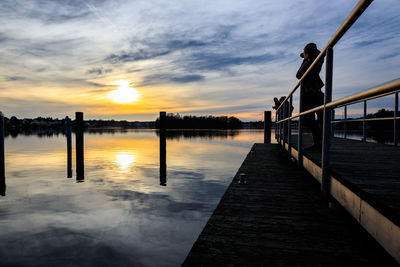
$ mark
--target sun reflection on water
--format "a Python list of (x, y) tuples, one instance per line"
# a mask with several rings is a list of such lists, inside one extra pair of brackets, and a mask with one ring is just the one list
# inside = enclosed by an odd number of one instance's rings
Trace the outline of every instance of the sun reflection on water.
[(136, 155), (128, 152), (117, 152), (115, 156), (116, 158), (114, 162), (117, 164), (120, 170), (120, 172), (128, 172), (129, 168), (136, 162)]

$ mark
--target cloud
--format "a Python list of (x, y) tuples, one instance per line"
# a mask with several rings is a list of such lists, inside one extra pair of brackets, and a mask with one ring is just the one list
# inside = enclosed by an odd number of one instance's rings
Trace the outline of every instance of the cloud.
[(175, 77), (170, 78), (170, 80), (175, 82), (182, 83), (188, 83), (198, 81), (200, 81), (205, 79), (205, 76), (201, 75), (187, 75), (183, 76)]
[(175, 40), (167, 41), (163, 40), (159, 42), (155, 42), (151, 41), (140, 44), (146, 47), (142, 48), (135, 51), (121, 51), (121, 52), (109, 55), (104, 61), (113, 64), (146, 60), (152, 59), (170, 54), (176, 51), (191, 48), (206, 46), (207, 43), (197, 40)]
[(388, 37), (390, 38), (384, 38), (368, 40), (360, 41), (355, 43), (355, 46), (360, 47), (369, 46), (374, 44), (383, 42), (384, 41), (392, 39), (392, 37)]
[(384, 60), (399, 56), (400, 54), (400, 52), (395, 52), (391, 53), (386, 53), (378, 57), (379, 60)]
[(99, 83), (88, 81), (86, 81), (86, 84), (93, 87), (105, 87), (106, 85)]
[(95, 74), (100, 75), (110, 73), (114, 70), (110, 69), (105, 69), (102, 67), (98, 68), (93, 68), (87, 71), (88, 74)]
[[(116, 80), (125, 79), (139, 86), (154, 85), (150, 95), (158, 95), (163, 102), (174, 102), (164, 106), (187, 108), (188, 101), (176, 103), (173, 101), (182, 99), (182, 91), (188, 96), (198, 96), (193, 103), (201, 99), (203, 105), (218, 106), (229, 98), (234, 106), (241, 101), (245, 106), (255, 102), (261, 95), (249, 93), (243, 100), (243, 94), (234, 93), (242, 88), (258, 90), (266, 101), (277, 93), (286, 94), (296, 81), (293, 74), (298, 66), (299, 54), (303, 46), (310, 41), (315, 41), (321, 49), (343, 22), (357, 3), (353, 1), (340, 0), (322, 3), (315, 0), (295, 2), (287, 0), (267, 3), (257, 0), (247, 3), (239, 1), (183, 1), (163, 3), (151, 1), (93, 0), (87, 1), (3, 0), (0, 9), (0, 22), (3, 26), (0, 32), (0, 67), (4, 78), (0, 81), (3, 97), (13, 97), (12, 90), (20, 90), (20, 84), (39, 94), (45, 86), (58, 89), (61, 94), (71, 91), (98, 94), (96, 98), (100, 105), (104, 84), (110, 84)], [(347, 33), (335, 48), (335, 92), (351, 93), (348, 88), (364, 87), (398, 77), (398, 44), (400, 40), (396, 31), (400, 26), (398, 0), (374, 2)], [(43, 114), (55, 112), (51, 106), (38, 107)], [(206, 99), (200, 92), (215, 93), (215, 97)], [(174, 86), (179, 89), (170, 89), (168, 94), (161, 94), (165, 87)], [(324, 16), (315, 15), (328, 10)], [(272, 87), (270, 81), (279, 81)], [(94, 84), (88, 83), (88, 77)]]
[(191, 59), (188, 63), (188, 67), (195, 70), (222, 70), (232, 66), (235, 66), (245, 64), (258, 64), (271, 62), (280, 58), (278, 55), (270, 54), (269, 53), (257, 55), (249, 56), (236, 56), (235, 54), (221, 53), (208, 53), (202, 54), (194, 54)]
[(175, 51), (183, 49), (190, 48), (200, 47), (208, 45), (209, 44), (205, 42), (200, 40), (171, 40), (173, 41), (169, 41), (166, 43), (166, 47), (170, 49), (171, 51)]
[(8, 40), (10, 39), (4, 34), (0, 33), (0, 43), (3, 43), (7, 41)]
[(124, 52), (124, 51), (118, 54), (112, 54), (105, 59), (105, 61), (111, 63), (111, 64), (115, 64), (123, 62), (129, 62), (143, 60), (151, 59), (165, 55), (169, 54), (171, 51), (167, 50), (159, 51), (151, 51), (140, 49), (142, 50), (140, 50), (136, 52)]
[(205, 76), (197, 74), (190, 74), (184, 75), (186, 74), (179, 75), (172, 73), (162, 73), (160, 74), (155, 74), (144, 76), (142, 80), (138, 85), (141, 86), (157, 85), (165, 83), (179, 83), (183, 84), (190, 83), (198, 81), (201, 81), (205, 79)]
[(11, 77), (7, 77), (6, 80), (9, 81), (15, 81), (26, 80), (26, 79), (25, 77), (17, 76), (9, 76)]
[(63, 23), (68, 22), (73, 20), (77, 20), (78, 21), (84, 18), (86, 18), (92, 15), (92, 13), (88, 11), (79, 12), (78, 10), (77, 14), (59, 14), (55, 13), (47, 14), (46, 22), (49, 23)]

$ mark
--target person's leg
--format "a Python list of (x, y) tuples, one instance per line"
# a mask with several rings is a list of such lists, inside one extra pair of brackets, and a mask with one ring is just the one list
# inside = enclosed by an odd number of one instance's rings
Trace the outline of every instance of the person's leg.
[[(315, 114), (314, 112), (305, 116), (304, 121), (304, 125), (305, 125), (311, 129), (313, 138), (314, 146), (319, 147), (320, 147), (322, 142), (322, 138), (321, 129), (319, 125), (319, 121), (322, 120), (321, 110), (315, 113), (317, 113), (318, 119), (316, 122), (315, 118)], [(321, 105), (320, 100), (320, 96), (316, 93), (310, 93), (306, 95), (307, 100), (306, 101), (305, 110), (311, 109)]]

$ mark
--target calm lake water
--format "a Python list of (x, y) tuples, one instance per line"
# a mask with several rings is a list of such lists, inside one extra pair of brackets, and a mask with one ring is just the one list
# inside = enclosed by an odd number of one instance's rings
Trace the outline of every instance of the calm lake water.
[(27, 136), (20, 135), (16, 138), (6, 137), (6, 196), (0, 197), (0, 266), (14, 265), (91, 266), (117, 265), (122, 266), (177, 266), (182, 263), (254, 142), (263, 142), (263, 132), (259, 130), (244, 130), (233, 132), (202, 133), (194, 135), (190, 133), (176, 134), (167, 138), (166, 153), (167, 175), (166, 186), (160, 185), (159, 135), (153, 130), (143, 130), (120, 133), (85, 134), (85, 181), (77, 183), (75, 175), (75, 143), (73, 137), (73, 178), (67, 178), (67, 166), (66, 137), (62, 135), (49, 137)]

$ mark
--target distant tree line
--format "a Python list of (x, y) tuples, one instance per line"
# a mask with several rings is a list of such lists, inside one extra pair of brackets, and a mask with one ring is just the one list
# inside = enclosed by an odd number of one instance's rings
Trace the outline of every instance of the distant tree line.
[[(235, 117), (221, 116), (215, 117), (217, 116), (194, 116), (190, 115), (186, 116), (182, 116), (178, 114), (169, 113), (166, 117), (166, 127), (169, 129), (242, 129), (243, 125), (242, 121)], [(159, 128), (160, 122), (159, 124), (159, 117), (156, 121), (156, 128)]]
[[(13, 115), (11, 118), (4, 117), (5, 136), (11, 135), (12, 137), (16, 137), (20, 134), (29, 135), (34, 134), (40, 137), (45, 136), (49, 136), (61, 134), (65, 134), (66, 119), (61, 119), (49, 117), (39, 117), (32, 119), (27, 118), (23, 119), (19, 119)], [(84, 124), (85, 126), (85, 132), (91, 133), (106, 132), (113, 132), (131, 128), (138, 129), (142, 128), (151, 129), (155, 128), (155, 121), (143, 122), (129, 122), (125, 120), (121, 121), (109, 120), (85, 120)], [(72, 131), (75, 131), (75, 121), (71, 120)]]
[(264, 129), (264, 121), (252, 121), (248, 122), (243, 122), (243, 128), (248, 129)]
[[(366, 121), (366, 127), (367, 137), (371, 137), (379, 142), (383, 142), (392, 141), (394, 137), (393, 135), (394, 131), (394, 120), (379, 120), (377, 121)], [(368, 114), (365, 119), (378, 118), (394, 118), (394, 111), (392, 110), (381, 109), (376, 112), (372, 114)], [(358, 133), (362, 133), (363, 125), (363, 121), (351, 121), (354, 119), (348, 118), (346, 126), (348, 131), (350, 131)], [(341, 123), (334, 128), (339, 129), (343, 129), (343, 123)], [(363, 119), (361, 117), (355, 119)], [(399, 116), (399, 114), (396, 115)]]

